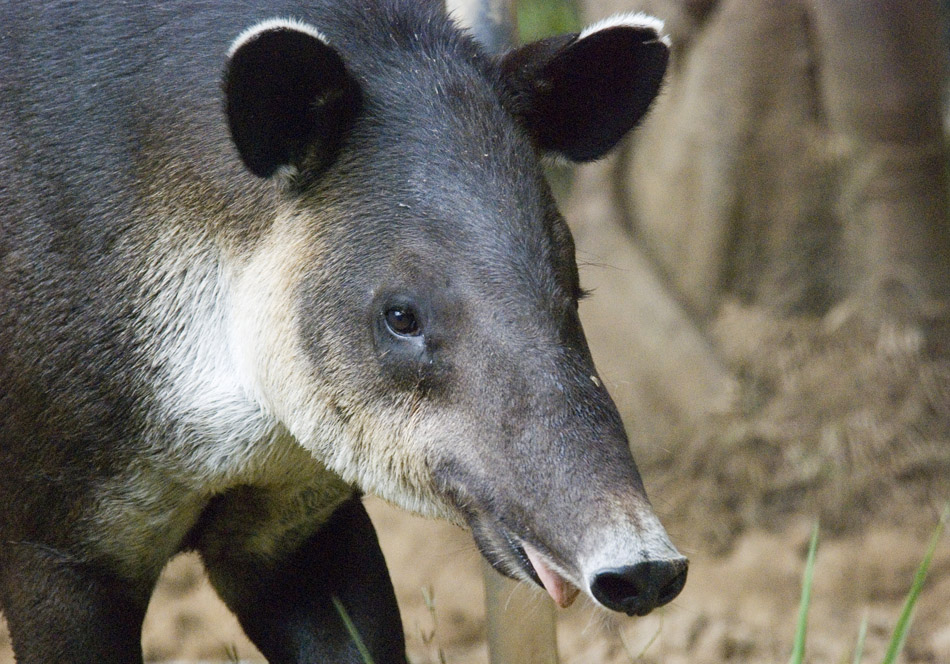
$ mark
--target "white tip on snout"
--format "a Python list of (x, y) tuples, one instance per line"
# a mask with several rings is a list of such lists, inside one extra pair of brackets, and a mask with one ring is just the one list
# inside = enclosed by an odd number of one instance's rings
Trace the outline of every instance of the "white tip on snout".
[(668, 35), (664, 34), (664, 22), (659, 18), (640, 12), (628, 12), (613, 15), (595, 23), (584, 29), (579, 35), (579, 39), (583, 39), (599, 31), (619, 27), (626, 27), (651, 30), (656, 33), (657, 39), (669, 47), (671, 43)]
[(586, 539), (591, 550), (578, 562), (587, 584), (584, 589), (590, 592), (590, 581), (598, 570), (633, 565), (642, 561), (674, 559), (682, 557), (670, 540), (668, 535), (656, 516), (651, 511), (640, 514), (637, 524), (625, 523), (590, 531)]
[(324, 34), (308, 23), (292, 18), (272, 18), (260, 22), (249, 27), (242, 31), (232, 43), (228, 51), (228, 58), (232, 57), (239, 48), (252, 41), (265, 32), (282, 30), (302, 32), (326, 44), (330, 43)]

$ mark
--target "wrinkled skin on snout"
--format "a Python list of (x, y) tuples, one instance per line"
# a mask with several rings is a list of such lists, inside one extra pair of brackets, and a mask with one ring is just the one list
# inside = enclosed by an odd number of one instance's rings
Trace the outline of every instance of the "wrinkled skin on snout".
[[(413, 511), (447, 518), (470, 527), (483, 554), (499, 572), (544, 586), (558, 604), (568, 606), (580, 589), (608, 608), (640, 616), (676, 597), (686, 580), (687, 560), (676, 551), (650, 507), (616, 408), (595, 370), (578, 316), (579, 282), (572, 238), (544, 180), (540, 160), (546, 151), (581, 160), (600, 156), (646, 108), (607, 94), (615, 137), (584, 126), (545, 136), (556, 123), (576, 122), (573, 97), (592, 96), (591, 82), (573, 72), (608, 56), (615, 35), (663, 49), (653, 67), (665, 67), (665, 46), (641, 16), (609, 24), (578, 41), (557, 39), (518, 51), (496, 63), (475, 55), (467, 41), (454, 44), (469, 60), (435, 57), (424, 48), (396, 66), (347, 60), (336, 96), (358, 101), (361, 110), (347, 117), (342, 149), (328, 157), (321, 152), (316, 176), (312, 146), (290, 180), (295, 188), (283, 228), (276, 226), (270, 247), (310, 247), (310, 254), (297, 260), (286, 294), (300, 333), (292, 345), (301, 379), (290, 382), (280, 367), (288, 350), (260, 334), (258, 363), (268, 398), (282, 408), (291, 433), (345, 479)], [(593, 38), (606, 40), (605, 54), (565, 51)], [(527, 93), (559, 85), (566, 100), (532, 99)], [(654, 86), (643, 94), (651, 99), (660, 80), (650, 71), (628, 85)], [(237, 147), (242, 148), (240, 109), (230, 109)], [(283, 161), (266, 162), (259, 169), (265, 175)], [(369, 189), (353, 186), (363, 182), (386, 183)], [(280, 31), (262, 37), (279, 41)]]

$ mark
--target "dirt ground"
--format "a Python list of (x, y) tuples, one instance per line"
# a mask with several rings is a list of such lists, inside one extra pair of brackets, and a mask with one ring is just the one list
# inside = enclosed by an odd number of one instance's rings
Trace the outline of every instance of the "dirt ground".
[[(692, 560), (686, 589), (672, 604), (642, 619), (610, 616), (584, 600), (557, 615), (561, 663), (785, 663), (790, 651), (807, 543), (814, 521), (820, 519), (822, 532), (809, 625), (807, 661), (816, 664), (847, 663), (863, 616), (869, 623), (864, 662), (879, 662), (939, 513), (950, 496), (950, 330), (945, 314), (912, 329), (864, 320), (847, 303), (823, 319), (774, 320), (764, 311), (728, 304), (706, 328), (713, 346), (741, 382), (731, 409), (689, 422), (668, 418), (652, 421), (634, 392), (641, 388), (623, 376), (604, 332), (632, 329), (621, 302), (600, 301), (613, 296), (607, 287), (594, 292), (584, 318), (597, 362), (631, 429), (649, 434), (632, 436), (634, 451), (657, 511), (680, 549)], [(481, 562), (469, 535), (451, 526), (421, 519), (368, 499), (402, 608), (410, 659), (415, 664), (478, 664), (487, 662)], [(157, 588), (144, 628), (143, 645), (147, 662), (262, 660), (208, 585), (195, 556), (182, 556), (170, 563)], [(950, 536), (944, 537), (937, 551), (905, 649), (903, 662), (950, 664)], [(603, 248), (579, 233), (579, 251), (587, 276), (593, 270), (614, 279), (627, 278), (601, 263)], [(0, 626), (0, 664), (14, 661), (5, 630)], [(533, 588), (518, 587), (540, 608), (549, 599)], [(597, 208), (574, 208), (573, 213), (597, 217)], [(511, 616), (512, 622), (537, 620), (529, 614)]]
[[(709, 664), (723, 662), (787, 662), (794, 627), (801, 573), (812, 522), (806, 517), (794, 517), (777, 530), (751, 529), (739, 536), (729, 554), (717, 556), (678, 523), (670, 523), (674, 538), (691, 558), (690, 578), (683, 593), (673, 604), (641, 619), (616, 618), (582, 600), (569, 610), (558, 612), (558, 638), (562, 664), (608, 663)], [(448, 525), (424, 520), (371, 500), (370, 505), (390, 564), (403, 613), (410, 659), (415, 664), (438, 664), (440, 651), (449, 664), (487, 663), (480, 561), (468, 535)], [(878, 525), (854, 534), (824, 541), (819, 548), (808, 644), (808, 662), (835, 664), (848, 660), (863, 615), (870, 617), (865, 662), (879, 662), (929, 533), (923, 528)], [(195, 556), (181, 556), (165, 572), (147, 616), (143, 640), (147, 662), (263, 660), (207, 584)], [(906, 648), (904, 662), (950, 663), (950, 548), (945, 542), (938, 551)], [(532, 595), (539, 606), (549, 599), (534, 589), (521, 587), (516, 591)], [(423, 588), (435, 598), (434, 616), (423, 600)], [(0, 663), (13, 662), (8, 643), (4, 640)], [(533, 620), (528, 616), (512, 616), (512, 620)]]

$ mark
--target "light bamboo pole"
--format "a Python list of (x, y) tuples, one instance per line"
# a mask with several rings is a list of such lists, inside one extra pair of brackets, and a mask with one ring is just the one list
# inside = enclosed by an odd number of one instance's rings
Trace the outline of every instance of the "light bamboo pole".
[(558, 664), (554, 604), (546, 596), (540, 598), (530, 589), (496, 572), (487, 562), (483, 561), (483, 570), (486, 600), (486, 626), (490, 664)]

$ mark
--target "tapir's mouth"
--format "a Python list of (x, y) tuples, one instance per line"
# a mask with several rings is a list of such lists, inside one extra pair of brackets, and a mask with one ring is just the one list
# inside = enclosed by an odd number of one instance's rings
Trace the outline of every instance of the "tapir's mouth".
[(571, 605), (579, 593), (579, 589), (559, 573), (546, 561), (545, 556), (525, 542), (522, 549), (534, 572), (534, 579), (540, 583), (559, 606), (565, 608)]
[(523, 546), (517, 543), (511, 536), (503, 532), (502, 533), (510, 549), (510, 552), (521, 568), (537, 585), (543, 587), (543, 582), (531, 562)]
[[(476, 542), (485, 557), (494, 568), (505, 575), (517, 578), (519, 572), (547, 591), (557, 605), (563, 608), (570, 606), (576, 598), (580, 591), (575, 585), (566, 579), (562, 573), (556, 570), (549, 557), (543, 554), (535, 547), (508, 532), (502, 527), (492, 528), (483, 522), (477, 527), (472, 526)], [(486, 529), (490, 529), (495, 536), (490, 544), (484, 541)]]
[[(442, 487), (442, 492), (450, 501), (471, 530), (476, 544), (484, 558), (500, 573), (516, 580), (531, 581), (544, 589), (560, 607), (569, 607), (580, 592), (577, 584), (567, 579), (569, 572), (564, 569), (564, 564), (556, 559), (542, 542), (529, 542), (528, 538), (517, 535), (490, 511), (480, 507), (471, 495), (446, 482)], [(442, 477), (452, 476), (450, 472), (443, 472)]]

